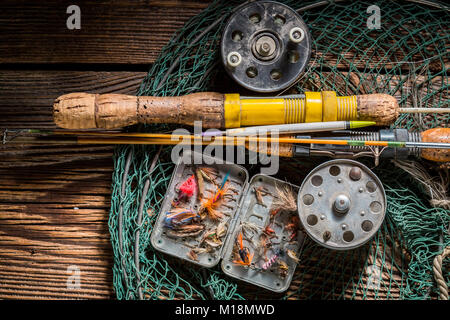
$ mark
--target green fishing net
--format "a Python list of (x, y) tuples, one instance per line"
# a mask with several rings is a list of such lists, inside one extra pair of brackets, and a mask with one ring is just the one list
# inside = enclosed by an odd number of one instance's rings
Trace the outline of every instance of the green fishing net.
[[(113, 279), (117, 299), (249, 299), (268, 298), (293, 299), (437, 299), (438, 289), (433, 277), (432, 264), (434, 257), (450, 244), (449, 228), (450, 218), (449, 210), (430, 206), (427, 190), (407, 173), (386, 160), (374, 170), (384, 184), (387, 197), (387, 211), (384, 223), (372, 241), (357, 249), (342, 252), (326, 249), (307, 238), (290, 288), (284, 294), (275, 294), (225, 276), (218, 267), (210, 269), (198, 268), (155, 251), (150, 244), (150, 236), (174, 167), (170, 159), (171, 147), (143, 146), (118, 146), (115, 151), (109, 226), (114, 254)], [(310, 28), (313, 40), (313, 52), (308, 68), (296, 85), (283, 94), (307, 91), (335, 90), (339, 95), (378, 93), (387, 93), (395, 96), (403, 107), (448, 107), (449, 23), (449, 10), (438, 3), (422, 4), (416, 1), (280, 1), (297, 10)], [(236, 92), (250, 94), (237, 86), (228, 77), (219, 60), (219, 44), (222, 28), (235, 8), (243, 2), (237, 1), (215, 1), (177, 32), (156, 61), (138, 91), (138, 95), (172, 96), (201, 91)], [(277, 177), (300, 185), (303, 177), (323, 160), (321, 159), (282, 159)], [(402, 114), (393, 126), (418, 130), (449, 125), (449, 115)], [(379, 6), (381, 17), (380, 29), (368, 29), (367, 20), (372, 13), (368, 8), (374, 5)], [(131, 129), (151, 132), (172, 130), (167, 125), (150, 125)], [(258, 173), (258, 166), (249, 167), (250, 174)], [(450, 279), (444, 262), (444, 279)], [(423, 163), (432, 171), (435, 164)]]

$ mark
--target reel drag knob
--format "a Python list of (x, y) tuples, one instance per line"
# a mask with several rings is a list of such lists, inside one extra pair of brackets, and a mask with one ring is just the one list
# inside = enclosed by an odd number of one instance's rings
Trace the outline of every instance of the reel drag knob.
[(350, 199), (344, 194), (339, 194), (335, 199), (333, 205), (333, 209), (335, 213), (342, 216), (348, 212), (350, 208)]

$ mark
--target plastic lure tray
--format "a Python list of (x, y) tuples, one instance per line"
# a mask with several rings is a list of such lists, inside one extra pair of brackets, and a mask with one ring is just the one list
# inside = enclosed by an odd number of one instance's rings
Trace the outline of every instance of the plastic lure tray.
[[(298, 217), (298, 212), (289, 212), (281, 211), (271, 220), (271, 206), (278, 189), (289, 187), (297, 198), (299, 187), (263, 174), (258, 174), (249, 179), (248, 171), (242, 166), (203, 155), (203, 164), (195, 164), (195, 158), (200, 156), (194, 152), (187, 151), (180, 157), (173, 174), (151, 237), (151, 241), (154, 248), (166, 254), (185, 260), (203, 267), (211, 268), (221, 263), (221, 267), (224, 273), (230, 276), (276, 292), (283, 292), (288, 288), (292, 279), (297, 263), (292, 253), (299, 257), (304, 242), (304, 233), (298, 221), (296, 236), (287, 227), (291, 221)], [(226, 201), (216, 208), (224, 215), (220, 221), (205, 218), (200, 221), (204, 226), (203, 232), (195, 236), (174, 237), (167, 225), (167, 214), (174, 208), (174, 204), (180, 206), (179, 191), (179, 185), (197, 172), (198, 168), (212, 168), (217, 174), (215, 182), (204, 180), (204, 196), (212, 196), (227, 175), (226, 189), (228, 190)], [(196, 255), (195, 259), (189, 254), (192, 249), (206, 247), (203, 241), (208, 231), (217, 227), (221, 223), (226, 226), (226, 230), (218, 240), (218, 246), (208, 252), (203, 252)], [(196, 212), (201, 206), (203, 200), (195, 194), (187, 200), (181, 203), (182, 207)], [(253, 259), (245, 265), (238, 262), (243, 259), (237, 253), (241, 245), (239, 238), (242, 233), (242, 244)], [(275, 235), (270, 237), (271, 246), (263, 247), (260, 240), (263, 236), (267, 239), (266, 227), (269, 223)], [(265, 191), (257, 200), (255, 189), (261, 188)]]

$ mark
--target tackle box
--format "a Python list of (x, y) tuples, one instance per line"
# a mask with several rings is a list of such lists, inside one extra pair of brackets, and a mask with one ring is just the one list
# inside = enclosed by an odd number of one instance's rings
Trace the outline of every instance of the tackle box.
[[(297, 263), (294, 258), (286, 254), (287, 250), (299, 257), (302, 249), (305, 235), (299, 221), (296, 231), (298, 236), (292, 241), (288, 241), (291, 235), (286, 227), (292, 218), (298, 216), (298, 212), (280, 212), (271, 223), (271, 228), (276, 234), (273, 247), (267, 249), (266, 254), (267, 259), (261, 258), (261, 250), (265, 249), (259, 245), (260, 238), (270, 219), (270, 208), (277, 188), (289, 187), (294, 192), (296, 202), (299, 187), (281, 180), (262, 174), (258, 174), (249, 179), (248, 171), (244, 167), (192, 151), (185, 151), (179, 159), (175, 168), (151, 237), (151, 242), (154, 248), (163, 253), (185, 260), (203, 267), (210, 268), (216, 266), (221, 260), (221, 267), (224, 273), (230, 276), (276, 292), (283, 292), (289, 288)], [(178, 201), (178, 186), (194, 174), (196, 169), (202, 167), (213, 168), (218, 173), (217, 182), (221, 181), (227, 175), (227, 189), (233, 191), (228, 195), (227, 205), (222, 205), (218, 208), (224, 215), (221, 221), (227, 221), (227, 228), (221, 242), (223, 244), (212, 252), (198, 254), (197, 261), (188, 255), (193, 248), (199, 248), (202, 240), (202, 236), (176, 238), (170, 235), (165, 223), (167, 214), (173, 207), (174, 201)], [(252, 263), (247, 266), (240, 265), (235, 263), (236, 255), (235, 246), (239, 246), (238, 233), (246, 234), (243, 238), (243, 244), (253, 255)], [(183, 206), (194, 211), (199, 209), (200, 202), (194, 194)], [(205, 230), (214, 228), (218, 223), (204, 218)], [(255, 188), (262, 187), (266, 192), (259, 199), (263, 204), (258, 203)], [(204, 192), (212, 194), (214, 190), (214, 184), (205, 182)], [(279, 258), (274, 260), (272, 266), (263, 269), (262, 265), (275, 256)], [(275, 266), (283, 262), (286, 272), (282, 275)], [(201, 164), (195, 164), (195, 159), (203, 159)]]

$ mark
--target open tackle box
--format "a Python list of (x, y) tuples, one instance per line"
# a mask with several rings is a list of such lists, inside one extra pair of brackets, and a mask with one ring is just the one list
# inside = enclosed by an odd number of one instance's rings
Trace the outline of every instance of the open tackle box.
[[(300, 187), (263, 174), (258, 174), (249, 179), (248, 171), (244, 167), (191, 151), (185, 151), (179, 159), (173, 174), (151, 237), (152, 246), (162, 252), (204, 267), (215, 267), (222, 259), (221, 266), (224, 273), (230, 276), (276, 292), (282, 292), (288, 289), (294, 274), (305, 236), (300, 224), (297, 208), (297, 195)], [(195, 193), (187, 195), (180, 192), (180, 186), (195, 179)], [(202, 160), (202, 164), (195, 164), (194, 157)]]

